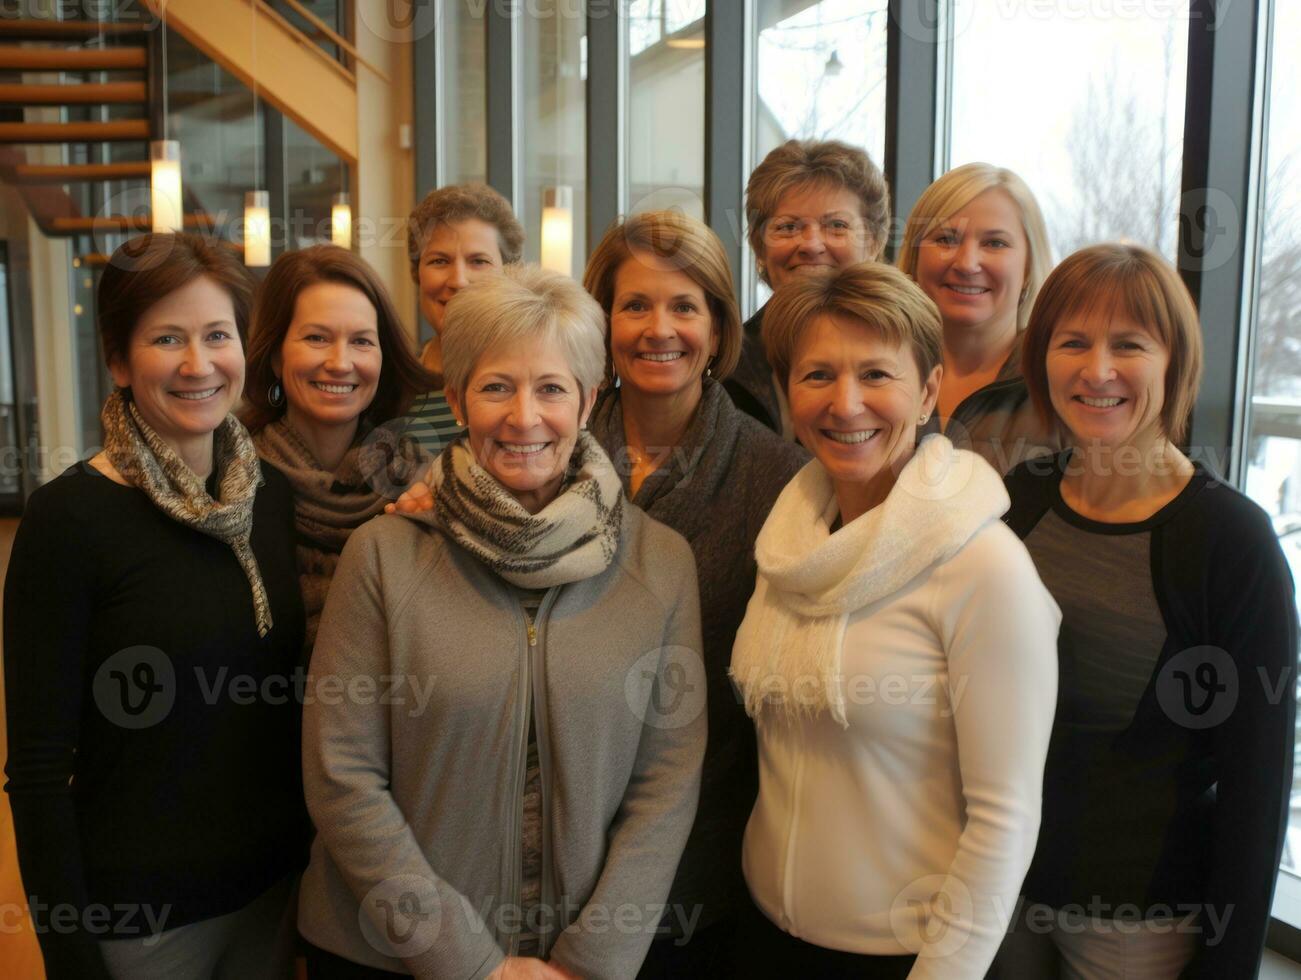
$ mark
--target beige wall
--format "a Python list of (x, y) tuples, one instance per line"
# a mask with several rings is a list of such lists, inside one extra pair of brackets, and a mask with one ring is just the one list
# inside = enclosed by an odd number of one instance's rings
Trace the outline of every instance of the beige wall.
[(354, 33), (355, 45), (362, 57), (388, 76), (387, 82), (364, 65), (356, 64), (357, 84), (359, 162), (353, 174), (354, 225), (361, 255), (375, 268), (389, 288), (397, 308), (414, 339), (417, 328), (414, 315), (417, 295), (410, 277), (406, 246), (406, 219), (415, 202), (413, 149), (401, 147), (401, 127), (412, 128), (412, 47), (409, 28), (369, 23), (366, 17), (357, 16)]

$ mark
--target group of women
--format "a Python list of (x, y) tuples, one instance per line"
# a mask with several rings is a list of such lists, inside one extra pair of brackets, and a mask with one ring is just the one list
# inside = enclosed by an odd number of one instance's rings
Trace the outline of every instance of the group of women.
[(880, 262), (891, 218), (886, 181), (866, 154), (838, 142), (789, 142), (770, 153), (747, 184), (747, 233), (772, 299), (743, 327), (723, 246), (705, 225), (674, 211), (636, 214), (613, 226), (592, 253), (582, 283), (519, 262), (524, 235), (505, 200), (481, 184), (436, 189), (411, 214), (410, 266), (433, 337), (417, 359), (379, 279), (351, 252), (324, 245), (282, 255), (255, 292), (231, 252), (189, 235), (146, 235), (119, 248), (99, 284), (100, 338), (117, 389), (104, 406), (104, 451), (33, 493), (13, 547), (4, 604), (9, 791), (24, 882), (50, 977), (288, 977), (297, 951), (312, 978), (419, 977), (1252, 977), (1259, 964), (1289, 803), (1297, 626), (1292, 581), (1265, 514), (1181, 451), (1200, 376), (1201, 332), (1188, 292), (1166, 260), (1136, 245), (1094, 245), (1052, 267), (1044, 218), (1020, 177), (980, 163), (946, 173), (916, 203), (894, 268)]

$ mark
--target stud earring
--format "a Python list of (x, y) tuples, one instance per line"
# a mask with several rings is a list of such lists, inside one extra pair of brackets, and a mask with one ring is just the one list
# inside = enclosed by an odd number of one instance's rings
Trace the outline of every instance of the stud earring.
[(280, 379), (276, 378), (268, 389), (268, 401), (271, 406), (276, 408), (281, 407), (284, 403), (284, 393)]
[(924, 425), (926, 424), (929, 418), (929, 414), (923, 414), (919, 419), (919, 424)]

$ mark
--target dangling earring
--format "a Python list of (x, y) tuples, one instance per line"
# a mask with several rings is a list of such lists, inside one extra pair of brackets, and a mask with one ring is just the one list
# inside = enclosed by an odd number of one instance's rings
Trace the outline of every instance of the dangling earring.
[(284, 403), (284, 394), (280, 379), (276, 378), (268, 389), (268, 401), (271, 406), (277, 408), (281, 407)]
[(711, 357), (708, 362), (704, 373), (706, 377), (712, 378), (712, 368), (714, 364), (716, 359), (715, 357)]

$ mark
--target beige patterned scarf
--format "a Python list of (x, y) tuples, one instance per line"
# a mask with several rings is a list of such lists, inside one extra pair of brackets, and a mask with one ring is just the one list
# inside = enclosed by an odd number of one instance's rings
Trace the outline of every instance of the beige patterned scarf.
[(144, 420), (135, 405), (119, 390), (108, 396), (100, 417), (104, 428), (104, 452), (117, 471), (131, 485), (141, 490), (161, 511), (174, 520), (230, 546), (250, 583), (259, 636), (265, 636), (273, 625), (268, 597), (250, 543), (255, 493), (261, 482), (260, 462), (247, 429), (232, 415), (228, 415), (214, 432), (214, 465), (218, 483), (218, 499), (210, 496), (204, 483)]
[(463, 435), (439, 456), (432, 473), (433, 510), (408, 516), (436, 526), (507, 581), (524, 589), (542, 589), (587, 579), (601, 573), (610, 564), (617, 549), (623, 513), (623, 493), (618, 474), (592, 434), (581, 432), (570, 462), (568, 480), (554, 500), (536, 514), (531, 514), (493, 476), (476, 462)]

